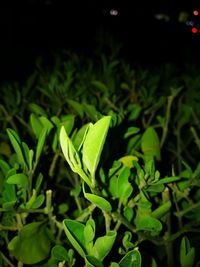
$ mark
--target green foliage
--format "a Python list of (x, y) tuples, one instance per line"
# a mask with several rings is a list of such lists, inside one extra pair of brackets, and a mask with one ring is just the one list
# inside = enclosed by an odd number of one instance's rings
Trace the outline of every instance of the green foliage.
[(173, 66), (167, 64), (158, 69), (147, 70), (139, 68), (134, 69), (122, 59), (114, 57), (114, 52), (108, 56), (104, 55), (91, 59), (63, 51), (62, 56), (56, 56), (52, 68), (46, 68), (45, 64), (38, 58), (35, 71), (24, 85), (8, 84), (2, 87), (0, 110), (1, 131), (0, 136), (0, 245), (2, 249), (0, 253), (0, 266), (5, 267), (21, 266), (50, 267), (64, 266), (113, 267), (131, 266), (136, 267), (176, 266), (187, 267), (198, 266), (199, 257), (200, 197), (200, 171), (199, 154), (200, 148), (199, 127), (199, 75), (194, 76), (188, 68), (186, 73), (177, 73)]

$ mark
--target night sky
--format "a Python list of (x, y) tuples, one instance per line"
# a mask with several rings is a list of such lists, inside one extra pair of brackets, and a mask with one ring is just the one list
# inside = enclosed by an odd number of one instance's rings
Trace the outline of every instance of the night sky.
[[(0, 11), (0, 31), (1, 35), (0, 50), (0, 57), (1, 76), (7, 78), (12, 76), (17, 79), (19, 75), (25, 74), (30, 72), (35, 60), (38, 55), (48, 55), (49, 51), (58, 51), (62, 49), (72, 49), (79, 52), (92, 53), (96, 48), (99, 32), (105, 35), (113, 38), (122, 44), (122, 54), (131, 61), (135, 60), (143, 62), (150, 62), (155, 65), (158, 62), (179, 62), (191, 56), (191, 53), (197, 57), (199, 34), (192, 34), (190, 28), (186, 26), (186, 21), (179, 23), (180, 11), (189, 14), (188, 20), (189, 20), (193, 9), (198, 8), (198, 1), (167, 0), (143, 1), (132, 1), (126, 0), (116, 1), (106, 0), (102, 1), (96, 0), (75, 1), (49, 0), (20, 0), (13, 4), (11, 1), (5, 1), (5, 4), (1, 4)], [(163, 19), (154, 18), (156, 14), (166, 14)]]

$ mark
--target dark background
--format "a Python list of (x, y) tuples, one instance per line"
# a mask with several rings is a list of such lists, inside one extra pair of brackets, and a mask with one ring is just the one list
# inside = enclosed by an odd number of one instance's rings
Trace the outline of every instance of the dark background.
[[(58, 52), (62, 49), (71, 49), (75, 51), (91, 54), (94, 52), (99, 42), (103, 42), (107, 38), (112, 38), (122, 45), (121, 54), (127, 58), (130, 62), (136, 61), (142, 64), (158, 64), (168, 62), (181, 64), (186, 61), (194, 62), (198, 62), (199, 58), (199, 34), (192, 34), (190, 28), (184, 23), (179, 23), (178, 18), (181, 11), (187, 12), (190, 20), (193, 9), (198, 8), (198, 1), (164, 0), (146, 1), (132, 1), (128, 0), (114, 1), (109, 0), (105, 1), (93, 0), (78, 1), (46, 0), (20, 0), (13, 3), (9, 1), (2, 2), (0, 8), (0, 57), (1, 79), (20, 79), (26, 77), (32, 70), (37, 56), (42, 55), (46, 56), (53, 51)], [(163, 13), (169, 16), (169, 21), (155, 19), (155, 14)], [(111, 16), (109, 11), (113, 9), (118, 11), (118, 16)], [(99, 38), (101, 32), (103, 39)]]

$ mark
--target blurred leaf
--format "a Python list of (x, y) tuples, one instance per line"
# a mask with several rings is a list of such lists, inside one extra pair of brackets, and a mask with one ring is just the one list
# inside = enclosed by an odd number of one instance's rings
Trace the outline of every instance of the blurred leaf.
[(36, 165), (38, 164), (39, 160), (40, 157), (44, 146), (47, 134), (47, 130), (44, 128), (43, 128), (40, 133), (38, 139), (38, 141), (36, 149), (36, 155), (35, 159)]
[(40, 106), (39, 105), (34, 103), (30, 103), (29, 106), (30, 110), (34, 113), (38, 115), (47, 116), (47, 114), (45, 110)]
[(183, 237), (181, 241), (180, 254), (180, 259), (181, 267), (192, 267), (194, 263), (195, 256), (195, 252), (194, 248), (190, 246), (190, 243), (188, 238), (187, 237)]
[(56, 245), (52, 248), (51, 252), (53, 257), (58, 260), (60, 261), (64, 261), (68, 262), (69, 259), (67, 250), (62, 246), (60, 245)]
[(140, 130), (139, 128), (135, 127), (129, 127), (124, 135), (124, 138), (127, 138), (138, 133)]
[(43, 222), (34, 222), (24, 226), (18, 233), (18, 235), (13, 238), (9, 243), (8, 246), (8, 250), (9, 248), (11, 254), (19, 261), (20, 261), (25, 264), (35, 264), (47, 258), (49, 254), (50, 250), (50, 241), (46, 232), (46, 228)]
[(18, 173), (20, 174), (16, 174), (11, 176), (7, 179), (7, 183), (10, 184), (15, 184), (23, 188), (27, 189), (28, 187), (28, 177), (23, 173)]
[(70, 106), (74, 109), (81, 118), (83, 118), (84, 114), (83, 107), (79, 102), (69, 99), (67, 101)]
[(142, 152), (144, 153), (144, 157), (146, 161), (153, 160), (154, 158), (158, 160), (160, 160), (160, 145), (158, 136), (155, 130), (151, 127), (148, 127), (144, 133), (143, 132), (141, 143)]

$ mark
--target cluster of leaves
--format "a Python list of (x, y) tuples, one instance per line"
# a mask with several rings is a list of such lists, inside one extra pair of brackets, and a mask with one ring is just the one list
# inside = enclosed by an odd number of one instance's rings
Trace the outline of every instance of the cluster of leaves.
[(135, 266), (175, 266), (186, 267), (199, 266), (200, 188), (199, 140), (198, 78), (176, 73), (172, 66), (167, 65), (158, 71), (134, 70), (126, 62), (102, 56), (93, 60), (64, 52), (65, 60), (55, 57), (54, 67), (50, 70), (44, 68), (38, 58), (36, 70), (24, 85), (16, 84), (7, 84), (2, 90), (0, 110), (1, 129), (0, 138), (0, 265), (4, 267), (11, 266), (35, 266), (39, 267), (72, 266), (105, 266), (116, 267)]

